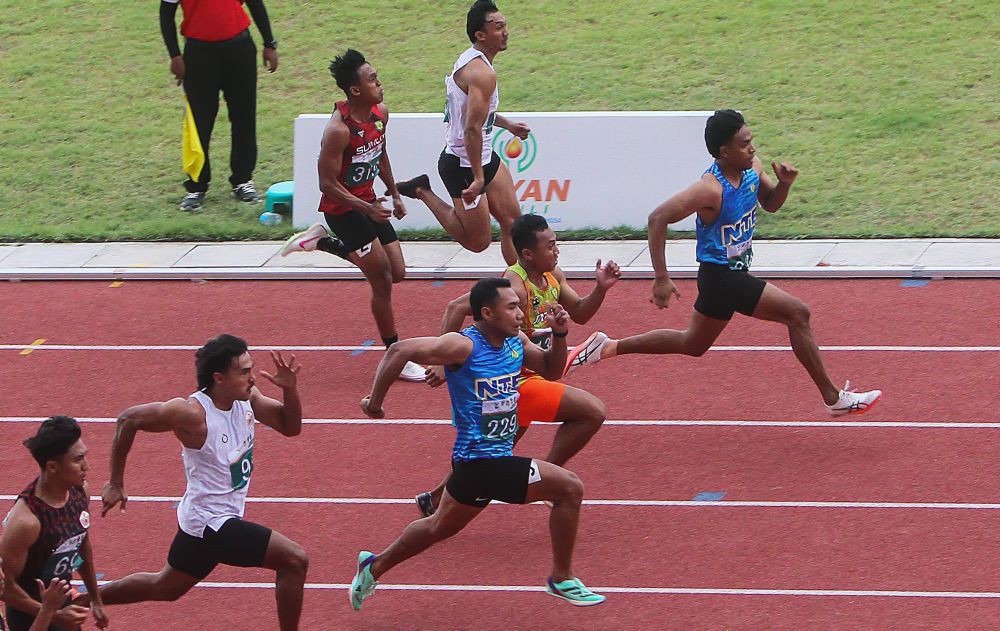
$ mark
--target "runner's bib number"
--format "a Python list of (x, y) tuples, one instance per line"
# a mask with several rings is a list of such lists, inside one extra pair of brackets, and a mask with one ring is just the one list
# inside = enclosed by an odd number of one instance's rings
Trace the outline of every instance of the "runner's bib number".
[(253, 468), (253, 447), (251, 446), (248, 450), (241, 455), (236, 461), (230, 464), (231, 481), (233, 490), (238, 490), (247, 486), (251, 476)]
[(84, 563), (79, 551), (87, 532), (85, 531), (66, 540), (54, 551), (47, 561), (42, 573), (42, 580), (46, 585), (54, 578), (66, 578), (78, 569)]
[(753, 256), (752, 239), (739, 244), (726, 247), (728, 265), (731, 270), (740, 271), (748, 270), (750, 268)]
[(374, 180), (378, 175), (380, 171), (379, 169), (378, 160), (371, 162), (358, 162), (352, 163), (346, 176), (346, 182), (348, 186), (356, 186)]
[(491, 441), (505, 441), (511, 439), (516, 433), (518, 428), (517, 407), (518, 394), (498, 400), (482, 401), (481, 432), (484, 439)]

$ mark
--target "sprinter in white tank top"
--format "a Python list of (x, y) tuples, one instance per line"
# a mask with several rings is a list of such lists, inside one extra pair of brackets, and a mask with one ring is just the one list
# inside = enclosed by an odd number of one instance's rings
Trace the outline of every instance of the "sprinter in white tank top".
[(137, 432), (172, 432), (181, 443), (187, 489), (177, 509), (179, 529), (169, 552), (167, 564), (157, 573), (134, 574), (107, 584), (100, 590), (105, 604), (123, 604), (154, 600), (176, 600), (205, 578), (218, 563), (243, 567), (265, 567), (276, 571), (276, 595), (279, 627), (284, 631), (298, 628), (308, 559), (301, 546), (277, 532), (242, 519), (253, 468), (254, 425), (257, 420), (285, 436), (296, 436), (301, 432), (302, 414), (297, 388), (298, 365), (294, 355), (286, 362), (280, 353), (271, 352), (275, 371), (260, 373), (283, 392), (283, 402), (264, 396), (255, 385), (252, 359), (243, 339), (225, 334), (212, 339), (195, 354), (199, 390), (188, 397), (130, 407), (119, 416), (111, 454), (111, 476), (102, 493), (102, 516), (117, 505), (124, 511), (128, 499), (124, 488), (125, 462)]
[(506, 166), (492, 150), (495, 126), (504, 129), (522, 140), (528, 139), (530, 128), (523, 123), (515, 123), (497, 113), (499, 93), (493, 62), (499, 52), (506, 50), (509, 36), (506, 19), (491, 0), (477, 0), (467, 14), (467, 33), (473, 45), (460, 55), (451, 74), (446, 77), (446, 146), (439, 159), (439, 172), (453, 203), (446, 202), (433, 192), (427, 174), (396, 184), (400, 194), (420, 200), (428, 207), (451, 237), (467, 249), (476, 252), (485, 251), (491, 240), (490, 214), (496, 219), (500, 227), (502, 252), (507, 265), (515, 264), (517, 257), (510, 239), (510, 226), (521, 213), (512, 178)]

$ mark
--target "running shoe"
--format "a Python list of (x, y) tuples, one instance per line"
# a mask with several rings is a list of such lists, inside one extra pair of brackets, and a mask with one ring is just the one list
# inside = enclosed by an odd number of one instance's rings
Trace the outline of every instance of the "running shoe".
[(426, 379), (426, 369), (415, 362), (407, 361), (402, 370), (399, 376), (399, 379), (411, 382), (424, 382)]
[(864, 392), (855, 392), (850, 389), (850, 382), (846, 381), (844, 388), (840, 391), (838, 401), (833, 405), (825, 405), (831, 416), (835, 417), (850, 414), (860, 414), (869, 410), (880, 398), (882, 394), (882, 390), (875, 390)]
[(185, 195), (179, 207), (180, 210), (188, 212), (193, 212), (201, 209), (205, 198), (205, 192), (188, 192)]
[(306, 230), (295, 234), (286, 241), (280, 253), (281, 256), (286, 256), (293, 252), (307, 252), (316, 250), (320, 239), (328, 235), (326, 227), (320, 223), (315, 223)]
[(423, 174), (412, 179), (395, 183), (400, 195), (412, 198), (416, 198), (416, 190), (420, 187), (431, 191), (431, 187), (428, 175)]
[(602, 351), (609, 338), (605, 333), (598, 331), (593, 333), (581, 344), (575, 347), (568, 355), (564, 376), (583, 365), (590, 364), (594, 364), (600, 361)]
[(239, 202), (256, 203), (260, 201), (260, 197), (252, 180), (247, 180), (249, 181), (234, 186), (232, 190), (234, 196)]
[(368, 551), (361, 551), (358, 556), (357, 571), (350, 588), (350, 599), (352, 608), (356, 611), (360, 611), (364, 600), (371, 596), (377, 585), (377, 583), (371, 573), (370, 568), (371, 564), (375, 561), (376, 555)]
[(429, 492), (424, 492), (419, 494), (415, 497), (415, 501), (421, 513), (424, 517), (430, 517), (435, 513), (435, 509), (433, 505), (431, 493)]
[(578, 578), (572, 578), (556, 583), (550, 577), (547, 581), (546, 592), (562, 599), (576, 606), (591, 606), (600, 604), (607, 600), (605, 596), (594, 593), (587, 588)]

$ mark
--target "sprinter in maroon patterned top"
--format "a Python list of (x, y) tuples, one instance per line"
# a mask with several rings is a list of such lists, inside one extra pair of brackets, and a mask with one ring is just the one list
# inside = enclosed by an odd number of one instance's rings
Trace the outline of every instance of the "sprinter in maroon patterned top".
[[(41, 468), (41, 474), (26, 487), (5, 519), (0, 548), (6, 580), (3, 598), (7, 605), (8, 623), (12, 631), (28, 631), (42, 607), (38, 579), (48, 585), (53, 579), (68, 580), (77, 571), (90, 593), (97, 593), (97, 583), (88, 531), (90, 526), (89, 499), (86, 483), (87, 448), (82, 441), (80, 427), (74, 419), (62, 415), (44, 420), (36, 434), (24, 442)], [(92, 612), (98, 627), (106, 628), (108, 621), (99, 595), (89, 608), (67, 603), (54, 614), (51, 629), (78, 629)]]
[[(386, 143), (386, 131), (390, 113), (383, 102), (384, 92), (376, 70), (359, 51), (349, 49), (331, 62), (330, 71), (348, 99), (338, 102), (324, 131), (318, 161), (319, 186), (322, 193), (319, 209), (335, 236), (330, 236), (322, 222), (292, 236), (281, 250), (281, 255), (319, 250), (338, 256), (354, 264), (362, 271), (372, 290), (370, 307), (383, 342), (387, 348), (399, 340), (391, 297), (393, 284), (401, 282), (405, 276), (405, 261), (391, 218), (403, 219), (407, 212), (393, 178)], [(424, 368), (409, 361), (400, 374), (402, 380), (421, 382), (426, 378)], [(392, 202), (392, 209), (383, 205), (388, 198), (375, 196), (374, 183), (377, 177), (381, 179)]]

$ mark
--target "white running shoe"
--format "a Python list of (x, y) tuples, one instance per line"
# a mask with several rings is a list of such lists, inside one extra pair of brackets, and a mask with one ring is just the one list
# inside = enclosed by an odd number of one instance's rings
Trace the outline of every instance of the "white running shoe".
[(399, 376), (399, 379), (411, 382), (424, 382), (426, 379), (425, 368), (417, 363), (410, 361), (408, 361), (404, 366)]
[(577, 368), (586, 364), (594, 364), (600, 361), (602, 351), (609, 338), (605, 333), (598, 331), (593, 333), (581, 344), (577, 346), (568, 354), (566, 367), (564, 372), (564, 376)]
[(286, 256), (291, 253), (296, 252), (306, 252), (316, 250), (319, 240), (328, 235), (326, 227), (320, 223), (315, 223), (306, 230), (295, 234), (286, 241), (280, 253), (281, 256)]
[(882, 394), (882, 390), (875, 390), (864, 392), (854, 392), (850, 390), (850, 382), (846, 381), (844, 388), (840, 391), (838, 401), (833, 405), (825, 405), (831, 416), (835, 417), (850, 414), (860, 414), (869, 410), (880, 398)]

